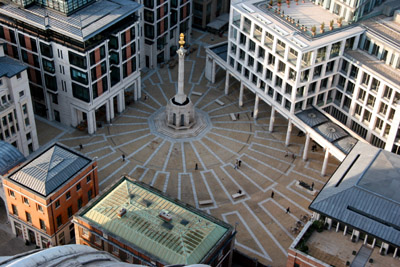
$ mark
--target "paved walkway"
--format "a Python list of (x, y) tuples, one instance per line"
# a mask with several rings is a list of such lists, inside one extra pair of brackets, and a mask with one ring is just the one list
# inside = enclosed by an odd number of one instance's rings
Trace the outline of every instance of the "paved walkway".
[[(273, 134), (268, 132), (270, 109), (265, 103), (260, 103), (260, 111), (257, 121), (250, 117), (253, 108), (254, 98), (250, 91), (245, 92), (243, 107), (238, 107), (239, 84), (233, 84), (229, 95), (224, 95), (225, 73), (220, 70), (217, 75), (215, 84), (211, 84), (204, 78), (205, 60), (204, 44), (220, 42), (219, 37), (207, 35), (201, 32), (194, 31), (193, 38), (199, 46), (198, 50), (185, 58), (185, 93), (189, 95), (196, 107), (208, 116), (212, 125), (202, 137), (178, 141), (160, 137), (150, 128), (148, 119), (156, 112), (165, 106), (168, 99), (177, 92), (177, 65), (172, 70), (167, 67), (147, 72), (143, 79), (143, 93), (148, 95), (148, 99), (133, 103), (109, 125), (106, 125), (91, 136), (79, 131), (65, 131), (61, 128), (54, 128), (43, 122), (38, 122), (39, 136), (45, 136), (47, 131), (51, 131), (54, 139), (78, 150), (81, 142), (84, 147), (81, 152), (91, 157), (97, 157), (99, 172), (100, 188), (103, 189), (124, 174), (128, 174), (169, 194), (232, 224), (237, 226), (238, 232), (236, 246), (239, 250), (253, 257), (257, 257), (262, 263), (277, 266), (286, 266), (287, 249), (296, 236), (289, 231), (303, 214), (312, 214), (307, 208), (313, 197), (295, 186), (296, 180), (302, 180), (310, 184), (314, 181), (315, 189), (320, 190), (329, 177), (320, 177), (324, 151), (309, 152), (309, 161), (303, 162), (301, 158), (305, 137), (298, 137), (296, 128), (292, 130), (291, 144), (287, 149), (284, 145), (287, 125), (287, 121), (281, 117), (276, 117)], [(328, 175), (332, 174), (339, 163), (331, 158), (327, 170)], [(244, 193), (243, 197), (235, 199), (231, 196), (240, 190)], [(241, 159), (241, 167), (237, 170), (233, 168), (237, 159)], [(239, 114), (239, 120), (232, 121), (230, 113)], [(203, 200), (211, 200), (211, 204), (205, 205), (198, 204)], [(41, 138), (41, 145), (47, 143), (49, 139)], [(215, 102), (216, 98), (223, 102), (223, 106)], [(290, 207), (290, 213), (286, 214), (286, 207)], [(197, 162), (199, 170), (194, 170)], [(270, 198), (273, 190), (275, 198)], [(124, 153), (126, 160), (121, 160)]]

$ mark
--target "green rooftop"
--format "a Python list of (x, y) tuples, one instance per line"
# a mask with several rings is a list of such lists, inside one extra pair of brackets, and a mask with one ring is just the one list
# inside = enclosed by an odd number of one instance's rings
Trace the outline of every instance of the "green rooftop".
[[(201, 263), (203, 258), (214, 248), (225, 234), (229, 234), (233, 230), (231, 226), (191, 207), (162, 195), (162, 193), (142, 183), (123, 178), (99, 199), (82, 212), (79, 217), (87, 220), (90, 224), (97, 226), (106, 233), (130, 244), (149, 255), (153, 255), (165, 264), (190, 264)], [(162, 219), (159, 213), (164, 214)]]

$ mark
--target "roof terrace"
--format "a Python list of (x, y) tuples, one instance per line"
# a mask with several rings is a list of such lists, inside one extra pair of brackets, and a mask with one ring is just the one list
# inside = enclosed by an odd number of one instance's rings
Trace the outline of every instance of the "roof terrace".
[[(299, 235), (292, 244), (290, 248), (299, 251), (318, 260), (323, 262), (329, 266), (347, 266), (347, 262), (351, 263), (362, 260), (365, 261), (365, 266), (398, 266), (398, 259), (393, 258), (393, 254), (381, 255), (379, 246), (372, 248), (368, 245), (364, 245), (364, 240), (360, 240), (356, 242), (351, 242), (351, 235), (349, 234), (344, 235), (343, 231), (336, 232), (334, 228), (327, 230), (325, 229), (320, 232), (310, 222)], [(366, 255), (361, 252), (367, 252)]]
[[(253, 4), (269, 15), (280, 18), (310, 37), (317, 36), (326, 32), (334, 30), (348, 25), (348, 23), (341, 20), (339, 16), (330, 12), (322, 7), (308, 0), (304, 1), (299, 0), (298, 2), (293, 1), (283, 1), (280, 5), (277, 0), (274, 0), (271, 6), (269, 1), (264, 1), (255, 3)], [(332, 27), (330, 27), (330, 23), (332, 23)], [(313, 32), (315, 26), (315, 32)]]

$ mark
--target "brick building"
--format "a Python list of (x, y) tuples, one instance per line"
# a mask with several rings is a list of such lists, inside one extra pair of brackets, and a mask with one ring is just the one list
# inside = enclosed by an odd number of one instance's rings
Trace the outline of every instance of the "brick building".
[(213, 266), (231, 266), (233, 249), (236, 231), (232, 226), (178, 200), (169, 198), (155, 188), (140, 182), (134, 181), (127, 177), (124, 177), (108, 188), (103, 194), (93, 201), (79, 213), (74, 216), (76, 243), (90, 246), (102, 250), (108, 251), (126, 262), (143, 264), (151, 266), (163, 266), (173, 264), (192, 264), (201, 263)]
[(52, 245), (62, 245), (70, 242), (75, 237), (74, 228), (71, 222), (72, 215), (97, 195), (99, 191), (96, 162), (58, 143), (52, 146), (30, 161), (20, 167), (3, 179), (3, 185), (5, 192), (11, 227), (14, 234), (42, 248)]

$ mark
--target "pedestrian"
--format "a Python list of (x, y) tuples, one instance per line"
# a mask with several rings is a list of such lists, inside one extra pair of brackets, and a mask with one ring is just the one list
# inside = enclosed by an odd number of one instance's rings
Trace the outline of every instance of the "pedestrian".
[(146, 101), (148, 97), (146, 93), (144, 96), (144, 100)]
[(237, 119), (239, 119), (240, 115), (241, 114), (237, 113)]
[(251, 115), (252, 118), (254, 114), (252, 110)]
[(83, 145), (81, 144), (79, 144), (80, 151), (81, 150), (83, 149)]
[(126, 155), (122, 154), (122, 160), (125, 161), (125, 156)]
[(290, 213), (290, 208), (289, 206), (286, 210), (286, 213)]
[(195, 166), (195, 170), (198, 170), (198, 164), (196, 162)]
[(292, 159), (296, 159), (296, 157), (294, 153), (292, 155)]
[(271, 194), (271, 198), (274, 198), (274, 191), (272, 191)]
[(288, 151), (286, 151), (286, 153), (284, 157), (286, 157), (284, 158), (288, 157)]
[(234, 168), (234, 169), (238, 169), (238, 163), (235, 163)]
[(238, 193), (238, 194), (242, 194), (242, 192), (239, 188)]
[(241, 162), (242, 162), (239, 158), (238, 163), (238, 167), (241, 167)]
[(314, 186), (314, 182), (312, 182), (311, 187), (313, 191)]

